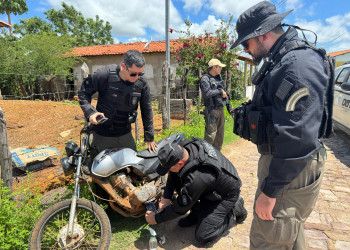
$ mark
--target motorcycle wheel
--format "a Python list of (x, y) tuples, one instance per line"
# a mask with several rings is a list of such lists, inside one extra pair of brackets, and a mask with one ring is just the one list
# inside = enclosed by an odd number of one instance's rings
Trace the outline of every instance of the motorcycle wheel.
[(108, 249), (111, 237), (111, 226), (108, 216), (102, 208), (94, 202), (88, 200), (80, 199), (77, 201), (76, 214), (74, 221), (74, 229), (73, 229), (75, 236), (72, 238), (68, 238), (67, 236), (71, 199), (62, 201), (47, 209), (36, 223), (31, 233), (29, 244), (29, 249), (37, 250), (38, 249)]

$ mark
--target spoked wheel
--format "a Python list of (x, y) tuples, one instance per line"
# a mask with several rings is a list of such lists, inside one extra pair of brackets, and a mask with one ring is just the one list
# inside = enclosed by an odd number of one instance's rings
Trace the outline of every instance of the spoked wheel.
[(36, 223), (36, 224), (31, 233), (29, 244), (29, 249), (37, 250), (38, 249), (107, 249), (110, 243), (111, 233), (111, 227), (109, 219), (104, 210), (94, 202), (87, 200), (81, 199), (77, 201), (76, 212), (74, 220), (73, 232), (72, 237), (68, 237), (68, 228), (71, 200), (66, 200), (58, 203), (46, 210)]

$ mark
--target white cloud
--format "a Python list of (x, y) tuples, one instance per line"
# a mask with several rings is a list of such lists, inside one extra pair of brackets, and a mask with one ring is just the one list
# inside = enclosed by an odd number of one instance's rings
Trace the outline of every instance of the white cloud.
[(295, 23), (296, 26), (314, 31), (317, 35), (320, 46), (324, 46), (327, 50), (327, 52), (337, 51), (341, 50), (345, 50), (350, 48), (350, 31), (349, 33), (350, 27), (350, 13), (343, 15), (339, 15), (327, 18), (325, 21), (318, 20), (314, 21), (298, 20)]
[[(157, 35), (164, 37), (165, 31), (165, 1), (153, 0), (130, 0), (126, 1), (104, 0), (66, 0), (65, 2), (69, 5), (73, 5), (75, 9), (81, 12), (85, 18), (90, 17), (94, 19), (95, 15), (99, 15), (100, 19), (105, 21), (109, 21), (112, 26), (112, 35), (115, 36), (137, 37), (137, 39), (146, 36), (147, 29), (153, 30)], [(183, 22), (179, 13), (175, 8), (171, 2), (170, 5), (170, 24), (177, 25)], [(61, 0), (47, 0), (55, 9), (61, 8)]]
[(197, 14), (204, 4), (205, 0), (183, 0), (181, 1), (185, 3), (184, 8), (185, 10), (192, 11), (196, 14)]
[(286, 3), (286, 10), (289, 10), (294, 9), (295, 12), (298, 9), (302, 8), (304, 6), (302, 2), (302, 0), (287, 0)]
[(210, 9), (212, 9), (217, 15), (222, 16), (228, 16), (229, 14), (233, 14), (233, 15), (236, 20), (239, 16), (241, 14), (246, 10), (256, 4), (262, 1), (260, 0), (245, 0), (241, 1), (233, 0), (209, 0), (210, 4), (209, 2)]

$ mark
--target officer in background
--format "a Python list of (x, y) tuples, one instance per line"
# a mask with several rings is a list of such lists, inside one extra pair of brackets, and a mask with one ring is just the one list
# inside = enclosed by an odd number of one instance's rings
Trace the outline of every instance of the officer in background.
[[(164, 196), (159, 205), (159, 212), (155, 214), (151, 211), (147, 211), (145, 216), (146, 220), (149, 224), (158, 224), (168, 221), (185, 214), (190, 210), (190, 214), (179, 220), (179, 226), (184, 227), (196, 225), (195, 237), (197, 241), (203, 244), (214, 241), (230, 228), (238, 223), (242, 223), (247, 216), (247, 212), (243, 206), (243, 199), (239, 197), (241, 184), (241, 181), (235, 168), (222, 154), (206, 141), (198, 138), (193, 138), (190, 140), (183, 140), (179, 145), (175, 143), (168, 144), (159, 150), (158, 156), (160, 163), (157, 169), (158, 174), (164, 175), (170, 170), (167, 180)], [(174, 192), (176, 189), (178, 196), (173, 199)]]
[(227, 93), (226, 92), (223, 81), (220, 74), (223, 66), (224, 67), (227, 65), (221, 63), (218, 59), (211, 59), (208, 64), (208, 74), (203, 75), (201, 79), (200, 84), (201, 89), (205, 107), (204, 113), (206, 125), (205, 128), (205, 134), (204, 139), (214, 146), (216, 149), (221, 150), (224, 138), (224, 131), (225, 119), (223, 107), (226, 105), (228, 111), (231, 115), (233, 110)]
[(305, 249), (304, 228), (304, 223), (312, 211), (318, 196), (324, 169), (326, 150), (318, 138), (323, 135), (324, 122), (332, 118), (325, 116), (327, 108), (327, 97), (330, 84), (328, 72), (332, 67), (325, 67), (327, 58), (324, 50), (315, 48), (307, 41), (302, 41), (298, 36), (296, 29), (291, 27), (285, 32), (280, 23), (291, 11), (281, 14), (277, 13), (274, 5), (267, 1), (263, 1), (246, 10), (238, 19), (236, 26), (238, 38), (230, 49), (242, 44), (245, 52), (250, 54), (256, 63), (263, 62), (259, 71), (252, 77), (252, 81), (256, 88), (252, 102), (244, 105), (235, 111), (235, 120), (242, 121), (237, 133), (257, 144), (258, 150), (261, 155), (258, 165), (258, 176), (259, 182), (255, 197), (254, 214), (250, 234), (250, 249)]
[[(85, 116), (89, 122), (96, 125), (94, 129), (92, 148), (97, 152), (91, 152), (94, 155), (107, 148), (130, 148), (136, 151), (136, 145), (131, 132), (131, 124), (136, 120), (138, 104), (140, 103), (141, 112), (144, 130), (144, 140), (148, 145), (149, 150), (156, 151), (156, 145), (154, 141), (153, 116), (149, 86), (144, 76), (144, 71), (145, 60), (142, 54), (136, 50), (130, 50), (125, 53), (123, 61), (120, 65), (109, 65), (97, 70), (93, 75), (89, 75), (84, 81), (78, 93), (79, 102)], [(91, 105), (91, 96), (97, 92), (99, 93), (96, 108)], [(104, 117), (108, 117), (108, 121), (100, 125), (98, 120)]]

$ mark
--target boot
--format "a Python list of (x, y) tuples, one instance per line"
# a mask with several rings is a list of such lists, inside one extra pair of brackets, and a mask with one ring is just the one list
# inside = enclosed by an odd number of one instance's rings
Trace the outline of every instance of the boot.
[(244, 201), (242, 197), (240, 196), (238, 200), (235, 205), (234, 210), (234, 214), (236, 218), (237, 223), (240, 224), (246, 219), (247, 215), (247, 211), (244, 207)]
[(190, 214), (183, 218), (182, 218), (178, 221), (178, 225), (181, 227), (190, 227), (196, 224), (197, 220), (197, 214), (195, 212), (191, 211)]

